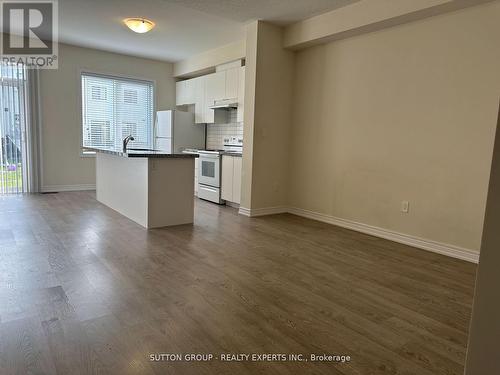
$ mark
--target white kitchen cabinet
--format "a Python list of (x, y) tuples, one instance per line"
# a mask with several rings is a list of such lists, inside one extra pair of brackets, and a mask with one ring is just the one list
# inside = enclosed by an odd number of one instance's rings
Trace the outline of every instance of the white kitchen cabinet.
[(239, 204), (241, 199), (241, 180), (242, 158), (227, 155), (223, 155), (222, 160), (221, 193), (221, 198), (227, 201)]
[(244, 108), (245, 86), (245, 66), (238, 68), (238, 91), (237, 95), (238, 101), (237, 118), (237, 122), (243, 122), (244, 120)]
[(222, 158), (221, 184), (221, 199), (228, 201), (233, 201), (233, 179), (234, 161), (232, 156), (223, 155)]
[(224, 99), (230, 99), (237, 98), (238, 96), (239, 73), (239, 68), (232, 68), (225, 71), (226, 76), (225, 81), (225, 95)]
[(194, 85), (194, 105), (195, 119), (195, 123), (206, 123), (205, 98), (205, 77), (201, 76), (193, 79)]
[(193, 79), (185, 80), (176, 82), (176, 105), (187, 105), (195, 103), (195, 83)]
[(180, 106), (185, 105), (193, 105), (193, 109), (195, 114), (195, 123), (206, 123), (205, 96), (205, 77), (202, 76), (191, 79), (180, 81), (176, 83), (176, 105)]
[(176, 82), (176, 105), (183, 105), (185, 104), (187, 95), (186, 94), (186, 81), (180, 81)]
[(242, 157), (232, 157), (233, 159), (233, 202), (239, 204), (240, 204), (241, 198), (241, 189), (242, 167)]
[(194, 105), (195, 123), (215, 123), (214, 110), (210, 108), (216, 100), (233, 99), (238, 98), (237, 122), (243, 122), (244, 104), (245, 67), (237, 67), (198, 77), (177, 82), (176, 85), (176, 105)]
[(207, 123), (214, 123), (214, 110), (210, 108), (216, 100), (221, 100), (225, 99), (226, 82), (226, 76), (225, 71), (222, 71), (210, 74), (205, 76), (205, 105), (206, 117), (205, 119)]
[(194, 104), (195, 102), (195, 80), (193, 79), (188, 79), (190, 80), (185, 80), (185, 104)]

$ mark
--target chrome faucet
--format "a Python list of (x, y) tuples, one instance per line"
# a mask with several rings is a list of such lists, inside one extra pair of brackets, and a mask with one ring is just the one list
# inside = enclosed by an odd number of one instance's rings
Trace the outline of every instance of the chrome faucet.
[(131, 135), (128, 136), (123, 139), (123, 153), (127, 153), (127, 146), (130, 141), (134, 141), (134, 137)]

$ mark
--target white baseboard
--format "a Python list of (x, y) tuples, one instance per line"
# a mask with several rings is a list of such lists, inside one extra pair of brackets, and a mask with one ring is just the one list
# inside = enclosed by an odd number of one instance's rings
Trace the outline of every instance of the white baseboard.
[(479, 259), (479, 252), (469, 249), (459, 247), (454, 245), (442, 243), (392, 231), (377, 227), (331, 216), (298, 208), (288, 208), (289, 213), (315, 220), (331, 224), (352, 230), (382, 238), (414, 247), (471, 262), (478, 263)]
[(97, 185), (93, 184), (78, 184), (76, 185), (52, 185), (42, 186), (40, 190), (40, 192), (44, 193), (51, 192), (57, 192), (76, 191), (80, 191), (95, 190)]
[(328, 215), (299, 208), (279, 206), (281, 207), (273, 207), (253, 209), (242, 207), (239, 208), (239, 214), (249, 217), (254, 217), (284, 213), (289, 213), (311, 219), (323, 222), (377, 237), (382, 238), (421, 249), (475, 263), (479, 263), (479, 252), (449, 244), (437, 242), (369, 225)]
[(250, 213), (251, 211), (250, 209), (246, 208), (240, 206), (239, 211), (238, 209), (238, 213), (244, 216), (251, 217)]
[(241, 207), (239, 209), (239, 214), (250, 217), (254, 217), (284, 213), (288, 212), (288, 211), (287, 207), (281, 206), (277, 207), (270, 207), (264, 208), (252, 209)]

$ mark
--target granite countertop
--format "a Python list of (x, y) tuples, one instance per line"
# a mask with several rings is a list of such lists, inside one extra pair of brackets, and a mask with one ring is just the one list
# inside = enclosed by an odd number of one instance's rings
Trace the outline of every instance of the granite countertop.
[(180, 153), (167, 153), (163, 151), (153, 150), (133, 150), (129, 149), (125, 154), (122, 150), (112, 149), (104, 149), (88, 147), (84, 147), (85, 150), (108, 154), (112, 155), (125, 157), (132, 158), (196, 158), (200, 156), (196, 154)]

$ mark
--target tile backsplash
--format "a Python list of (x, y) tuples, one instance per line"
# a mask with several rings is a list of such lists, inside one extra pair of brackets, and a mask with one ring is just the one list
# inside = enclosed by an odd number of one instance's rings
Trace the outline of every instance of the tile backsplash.
[(224, 138), (233, 137), (243, 137), (243, 122), (237, 122), (237, 110), (230, 110), (227, 116), (227, 123), (207, 124), (207, 149), (224, 149)]

